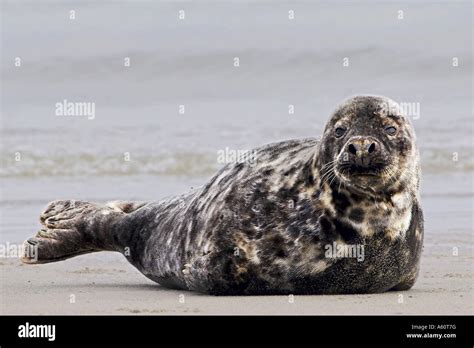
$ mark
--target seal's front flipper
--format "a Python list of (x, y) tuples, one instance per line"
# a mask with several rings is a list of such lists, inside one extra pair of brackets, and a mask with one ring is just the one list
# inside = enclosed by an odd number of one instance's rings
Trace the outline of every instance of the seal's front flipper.
[(29, 264), (55, 262), (86, 253), (105, 250), (114, 251), (115, 247), (111, 232), (115, 224), (125, 213), (108, 206), (81, 201), (67, 200), (58, 200), (50, 203), (41, 215), (40, 220), (44, 227), (34, 236), (24, 242), (24, 250), (22, 261)]
[(418, 269), (416, 269), (416, 270), (407, 276), (407, 277), (394, 287), (389, 290), (391, 291), (403, 291), (411, 289), (415, 283), (417, 279), (418, 273)]

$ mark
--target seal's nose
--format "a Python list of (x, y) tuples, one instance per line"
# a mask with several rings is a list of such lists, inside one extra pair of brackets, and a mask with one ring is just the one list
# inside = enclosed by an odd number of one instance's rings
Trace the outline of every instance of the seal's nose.
[(369, 166), (371, 162), (371, 159), (375, 157), (378, 153), (380, 149), (380, 145), (378, 141), (371, 137), (362, 137), (354, 137), (349, 140), (346, 145), (346, 150), (349, 155), (348, 160), (353, 163), (360, 166)]

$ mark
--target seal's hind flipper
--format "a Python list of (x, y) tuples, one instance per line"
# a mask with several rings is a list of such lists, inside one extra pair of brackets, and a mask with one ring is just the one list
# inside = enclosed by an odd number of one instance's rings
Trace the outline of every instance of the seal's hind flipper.
[(35, 236), (28, 239), (24, 242), (22, 261), (28, 264), (46, 263), (59, 261), (87, 253), (105, 250), (115, 251), (110, 230), (114, 224), (124, 213), (106, 205), (91, 203), (83, 201), (65, 200), (58, 200), (50, 203), (40, 216), (40, 222), (45, 226)]
[(128, 214), (133, 212), (147, 204), (146, 202), (138, 202), (118, 201), (107, 202), (107, 206), (120, 212), (123, 212)]
[(22, 262), (29, 264), (37, 264), (55, 262), (63, 260), (72, 257), (92, 252), (99, 251), (87, 247), (83, 242), (82, 238), (77, 231), (70, 229), (42, 229), (33, 237), (26, 240), (23, 245), (23, 251)]

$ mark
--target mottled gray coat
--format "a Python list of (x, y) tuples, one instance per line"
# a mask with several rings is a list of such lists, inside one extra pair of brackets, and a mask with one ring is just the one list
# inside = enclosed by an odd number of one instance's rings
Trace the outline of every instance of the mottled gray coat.
[[(226, 165), (205, 185), (176, 198), (150, 203), (114, 202), (105, 205), (76, 201), (52, 201), (40, 218), (45, 228), (24, 244), (29, 248), (38, 247), (38, 261), (24, 256), (27, 263), (53, 262), (92, 251), (108, 250), (122, 252), (133, 265), (149, 278), (167, 287), (193, 290), (214, 294), (310, 294), (371, 293), (397, 289), (409, 289), (414, 283), (418, 274), (423, 240), (423, 218), (419, 197), (419, 163), (414, 131), (408, 119), (400, 113), (393, 101), (382, 97), (365, 96), (349, 99), (334, 112), (327, 125), (321, 141), (312, 138), (286, 141), (267, 145), (255, 150), (253, 159)], [(353, 176), (347, 155), (347, 142), (372, 138), (380, 149), (369, 165), (374, 174)], [(332, 257), (326, 252), (334, 246), (357, 247), (358, 255)], [(383, 130), (391, 128), (396, 128), (396, 135), (387, 134)]]

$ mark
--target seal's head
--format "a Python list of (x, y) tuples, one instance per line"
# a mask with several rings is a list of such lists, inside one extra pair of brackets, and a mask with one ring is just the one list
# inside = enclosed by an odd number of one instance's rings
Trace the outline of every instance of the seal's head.
[(374, 195), (393, 190), (399, 190), (400, 186), (418, 188), (418, 154), (415, 142), (415, 134), (409, 119), (401, 111), (397, 103), (387, 97), (373, 96), (356, 96), (345, 101), (332, 115), (326, 126), (319, 150), (318, 165), (323, 182), (331, 182), (332, 178), (339, 184), (352, 191)]

